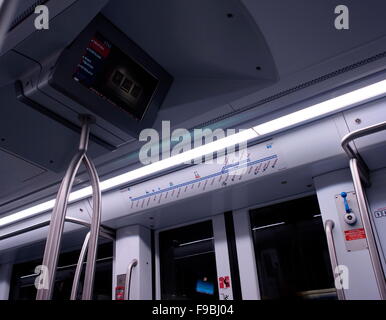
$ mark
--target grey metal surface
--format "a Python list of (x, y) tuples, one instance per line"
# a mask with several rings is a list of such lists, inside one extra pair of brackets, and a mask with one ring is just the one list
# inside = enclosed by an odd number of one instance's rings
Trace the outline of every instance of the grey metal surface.
[(79, 257), (74, 277), (73, 282), (73, 284), (71, 292), (70, 300), (76, 300), (79, 283), (83, 265), (85, 257), (89, 243), (90, 236), (90, 232), (88, 232), (85, 238)]
[[(335, 276), (335, 271), (339, 264), (338, 263), (336, 254), (336, 250), (334, 242), (333, 234), (334, 222), (331, 220), (327, 220), (325, 224), (325, 228), (326, 234), (329, 253), (330, 258), (332, 267), (332, 272)], [(345, 300), (345, 296), (344, 291), (342, 288), (336, 288), (337, 295), (339, 300)]]
[(125, 279), (124, 299), (125, 300), (129, 300), (130, 298), (131, 283), (132, 275), (133, 268), (137, 266), (138, 262), (138, 260), (137, 259), (133, 259), (128, 266)]

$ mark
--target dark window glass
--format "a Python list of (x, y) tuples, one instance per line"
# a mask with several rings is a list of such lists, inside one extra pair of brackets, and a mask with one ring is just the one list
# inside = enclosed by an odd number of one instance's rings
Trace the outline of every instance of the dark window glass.
[(161, 290), (161, 298), (171, 300), (192, 300), (196, 299), (213, 300), (218, 299), (217, 277), (212, 224), (210, 221), (176, 229), (160, 232), (159, 236), (160, 258)]
[(315, 196), (308, 197), (257, 209), (251, 211), (251, 218), (260, 290), (262, 299), (277, 299), (281, 298), (302, 299), (336, 299), (336, 295), (326, 239), (317, 199)]
[[(99, 246), (98, 251), (98, 255), (95, 274), (93, 297), (94, 300), (112, 300), (112, 269), (113, 243), (107, 243)], [(35, 267), (41, 264), (42, 260), (37, 260), (15, 265), (13, 269), (10, 296), (10, 300), (35, 300), (37, 291), (34, 285), (36, 277), (34, 273)], [(69, 300), (70, 298), (73, 281), (77, 262), (79, 257), (80, 250), (61, 254), (59, 258), (58, 266), (55, 281), (53, 296), (53, 300)], [(78, 287), (78, 299), (81, 299), (85, 267), (84, 264), (81, 281)]]

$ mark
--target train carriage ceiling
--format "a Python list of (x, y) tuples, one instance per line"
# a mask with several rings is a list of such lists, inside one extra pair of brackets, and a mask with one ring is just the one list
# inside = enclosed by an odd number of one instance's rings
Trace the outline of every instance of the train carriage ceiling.
[[(0, 128), (0, 156), (2, 169), (0, 173), (0, 214), (5, 213), (14, 206), (38, 198), (53, 194), (62, 175), (30, 159), (9, 151), (2, 135), (10, 135), (13, 143), (25, 144), (27, 134), (23, 128), (40, 127), (39, 116), (27, 119), (22, 118), (29, 112), (12, 95), (15, 81), (40, 68), (44, 60), (58, 53), (74, 40), (78, 34), (100, 11), (175, 77), (173, 86), (161, 109), (155, 128), (159, 128), (162, 119), (171, 120), (172, 126), (191, 128), (228, 115), (233, 126), (239, 125), (237, 117), (231, 118), (235, 111), (248, 110), (248, 118), (283, 106), (287, 103), (312, 96), (332, 86), (341, 84), (360, 75), (380, 70), (385, 65), (386, 39), (386, 2), (382, 0), (370, 0), (366, 1), (350, 0), (344, 2), (350, 9), (350, 29), (338, 31), (334, 26), (334, 8), (343, 3), (335, 0), (209, 0), (50, 0), (44, 1), (22, 0), (16, 13), (13, 27), (8, 36), (0, 56), (0, 97), (1, 107)], [(95, 153), (98, 169), (102, 175), (123, 170), (136, 160), (135, 152), (140, 145), (135, 141), (112, 153), (105, 154)], [(50, 144), (46, 154), (41, 151), (45, 141), (36, 141), (36, 146), (26, 144), (29, 153), (36, 151), (36, 157), (49, 162), (49, 157), (62, 157), (64, 149), (69, 155), (76, 146), (76, 135), (68, 133), (59, 138), (57, 150)], [(34, 29), (31, 6), (45, 2), (52, 9), (50, 31), (38, 31)], [(315, 85), (285, 97), (285, 103), (278, 101), (253, 109), (248, 107), (262, 100), (323, 76), (330, 81), (328, 85), (314, 81)], [(7, 114), (19, 114), (11, 132), (1, 132), (1, 126), (9, 128)], [(335, 71), (351, 65), (358, 65), (349, 76)], [(16, 177), (9, 171), (20, 171)], [(85, 183), (82, 175), (77, 182)]]

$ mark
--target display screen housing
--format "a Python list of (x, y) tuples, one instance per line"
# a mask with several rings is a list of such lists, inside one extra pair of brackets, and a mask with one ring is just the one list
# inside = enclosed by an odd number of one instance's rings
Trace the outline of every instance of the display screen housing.
[[(98, 15), (62, 53), (56, 61), (53, 70), (48, 74), (48, 78), (46, 91), (63, 105), (72, 110), (71, 121), (77, 123), (79, 122), (77, 115), (82, 114), (89, 114), (97, 120), (92, 129), (95, 133), (101, 128), (124, 143), (132, 138), (137, 138), (143, 129), (152, 127), (162, 104), (173, 82), (173, 77), (154, 59), (112, 23), (102, 15)], [(66, 109), (61, 108), (58, 113), (67, 117)], [(122, 142), (113, 142), (118, 145)]]
[(80, 60), (73, 75), (73, 79), (106, 100), (110, 103), (122, 109), (138, 120), (142, 118), (157, 86), (158, 80), (124, 53), (98, 32), (93, 36)]

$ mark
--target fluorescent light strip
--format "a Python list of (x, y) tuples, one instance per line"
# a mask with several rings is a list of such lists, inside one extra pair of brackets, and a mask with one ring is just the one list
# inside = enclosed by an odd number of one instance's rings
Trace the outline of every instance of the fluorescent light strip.
[(343, 109), (356, 104), (366, 102), (367, 100), (376, 98), (385, 94), (386, 92), (386, 80), (384, 80), (373, 84), (350, 92), (303, 109), (253, 127), (253, 128), (259, 135), (263, 135), (278, 131), (285, 128), (288, 128), (296, 124), (297, 125), (317, 118), (321, 116), (325, 116)]
[[(204, 145), (171, 157), (131, 171), (107, 180), (101, 182), (101, 190), (104, 191), (111, 189), (135, 180), (187, 162), (215, 152), (255, 138), (264, 135), (273, 133), (283, 129), (325, 116), (343, 109), (350, 106), (380, 97), (386, 93), (386, 79), (374, 84), (361, 88), (303, 109), (267, 122), (224, 138)], [(0, 219), (0, 227), (32, 216), (50, 210), (54, 207), (55, 200), (51, 200), (29, 208)], [(91, 196), (92, 192), (91, 187), (87, 187), (70, 194), (69, 201), (74, 202)]]
[(9, 224), (29, 217), (52, 209), (54, 207), (55, 201), (54, 199), (26, 209), (11, 215), (5, 217), (0, 219), (0, 227)]

